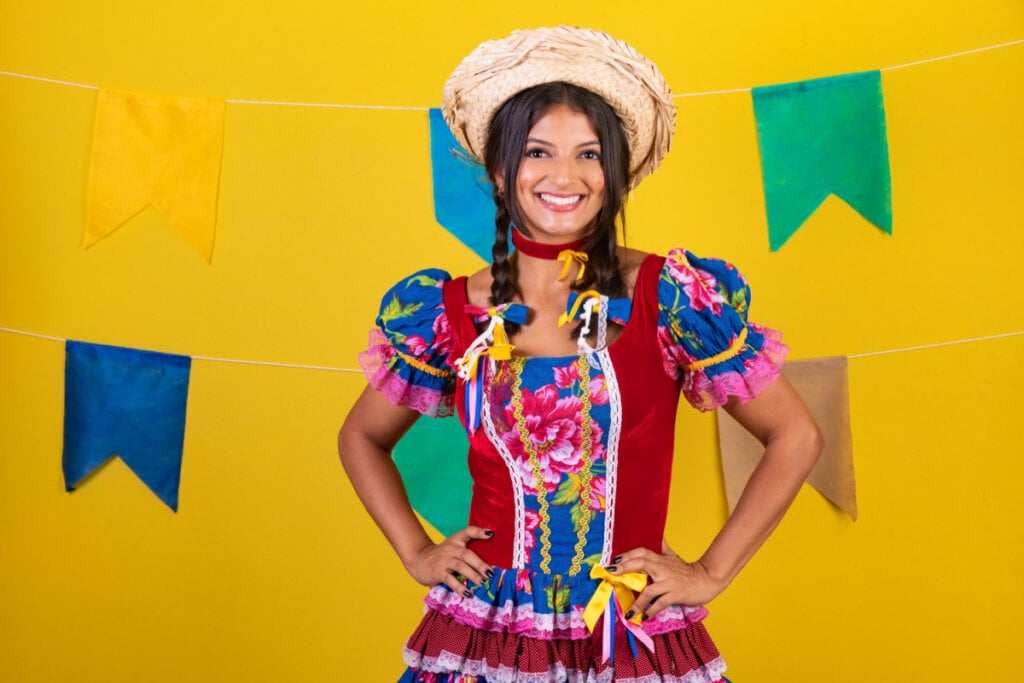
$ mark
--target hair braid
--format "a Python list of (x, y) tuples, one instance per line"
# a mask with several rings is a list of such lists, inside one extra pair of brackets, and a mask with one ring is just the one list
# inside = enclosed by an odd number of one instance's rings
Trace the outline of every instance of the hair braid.
[[(491, 269), (492, 279), (490, 301), (491, 305), (497, 305), (511, 302), (514, 295), (521, 293), (515, 281), (512, 264), (509, 258), (509, 232), (512, 228), (509, 213), (498, 189), (494, 189), (494, 200), (497, 208), (495, 220), (495, 239), (492, 249), (492, 262)], [(506, 332), (511, 335), (518, 331), (520, 325), (505, 321)]]

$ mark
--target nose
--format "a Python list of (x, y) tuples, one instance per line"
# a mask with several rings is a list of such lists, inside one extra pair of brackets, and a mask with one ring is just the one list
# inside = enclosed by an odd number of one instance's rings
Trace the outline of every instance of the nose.
[(555, 160), (555, 165), (552, 176), (554, 181), (561, 186), (566, 186), (571, 185), (578, 176), (578, 170), (575, 157), (568, 155), (562, 155)]

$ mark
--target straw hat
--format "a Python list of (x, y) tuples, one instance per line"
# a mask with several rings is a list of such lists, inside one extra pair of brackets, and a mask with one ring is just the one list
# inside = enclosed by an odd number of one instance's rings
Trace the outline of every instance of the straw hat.
[(567, 26), (556, 27), (516, 31), (504, 39), (484, 42), (466, 57), (449, 78), (443, 90), (443, 114), (456, 139), (477, 159), (482, 160), (491, 119), (503, 103), (518, 92), (543, 83), (563, 81), (585, 88), (601, 96), (617, 113), (629, 142), (630, 156), (630, 190), (657, 167), (669, 149), (675, 122), (675, 108), (668, 85), (655, 65), (626, 43), (599, 31)]

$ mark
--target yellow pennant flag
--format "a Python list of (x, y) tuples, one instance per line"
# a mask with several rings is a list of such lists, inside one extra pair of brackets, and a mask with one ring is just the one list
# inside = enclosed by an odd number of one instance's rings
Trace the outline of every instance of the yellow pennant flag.
[(151, 204), (208, 262), (212, 259), (223, 142), (225, 102), (211, 99), (176, 97), (100, 89), (96, 107), (87, 197), (86, 222), (83, 246), (87, 248), (117, 229)]

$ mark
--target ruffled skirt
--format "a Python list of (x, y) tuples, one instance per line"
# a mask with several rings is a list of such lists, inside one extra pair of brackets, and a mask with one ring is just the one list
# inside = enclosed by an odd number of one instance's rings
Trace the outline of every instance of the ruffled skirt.
[[(475, 587), (467, 598), (443, 586), (432, 588), (425, 600), (426, 614), (404, 648), (404, 659), (410, 668), (401, 681), (424, 683), (691, 683), (721, 682), (725, 664), (702, 623), (708, 612), (702, 607), (672, 607), (643, 622), (643, 629), (653, 643), (653, 651), (629, 637), (621, 622), (617, 624), (607, 649), (603, 643), (600, 624), (592, 635), (583, 621), (583, 611), (599, 582), (588, 577), (543, 574), (523, 569), (498, 570), (483, 586)], [(610, 656), (603, 662), (605, 648)]]

